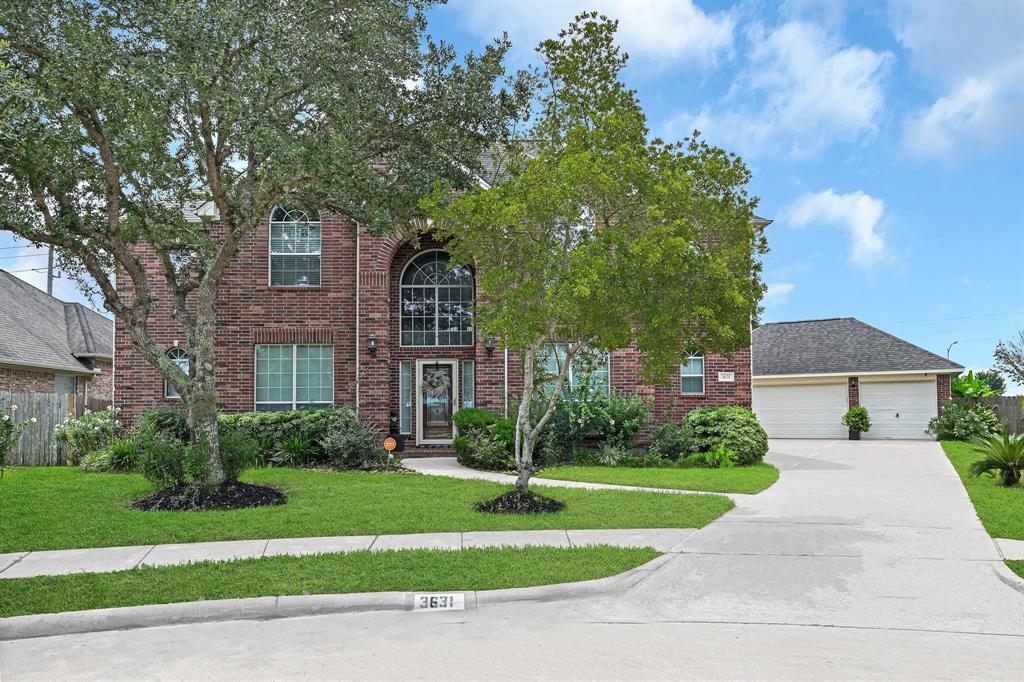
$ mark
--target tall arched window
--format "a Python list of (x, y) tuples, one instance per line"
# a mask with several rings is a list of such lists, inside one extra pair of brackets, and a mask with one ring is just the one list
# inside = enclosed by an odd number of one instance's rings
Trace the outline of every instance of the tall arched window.
[(407, 265), (401, 277), (401, 345), (406, 346), (471, 346), (474, 341), (473, 316), (473, 277), (471, 271), (463, 266), (450, 267), (449, 253), (439, 250), (423, 252)]
[(271, 214), (270, 231), (270, 286), (302, 286), (319, 287), (321, 282), (321, 225), (319, 213), (315, 210), (307, 210), (295, 208), (276, 207)]
[[(173, 347), (167, 351), (167, 355), (175, 365), (187, 375), (189, 372), (189, 360), (187, 352), (183, 349), (177, 347)], [(165, 379), (165, 397), (170, 398), (179, 398), (181, 397), (177, 390), (169, 381)]]

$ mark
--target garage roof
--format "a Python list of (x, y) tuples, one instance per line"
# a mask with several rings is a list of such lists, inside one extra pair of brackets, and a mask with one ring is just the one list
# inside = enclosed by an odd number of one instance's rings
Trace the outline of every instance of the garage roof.
[(852, 317), (763, 324), (754, 330), (752, 340), (753, 376), (761, 376), (874, 373), (919, 371), (959, 373), (963, 366), (889, 334)]

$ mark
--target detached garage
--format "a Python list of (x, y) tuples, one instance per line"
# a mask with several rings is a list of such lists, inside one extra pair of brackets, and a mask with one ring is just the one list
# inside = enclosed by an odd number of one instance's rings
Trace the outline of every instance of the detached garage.
[(846, 438), (847, 430), (840, 420), (848, 408), (859, 404), (867, 407), (873, 428), (861, 437), (868, 439), (925, 439), (928, 421), (937, 415), (941, 403), (949, 399), (950, 378), (965, 369), (959, 365), (853, 318), (828, 319), (766, 324), (754, 330), (752, 341), (753, 382), (753, 409), (771, 438)]

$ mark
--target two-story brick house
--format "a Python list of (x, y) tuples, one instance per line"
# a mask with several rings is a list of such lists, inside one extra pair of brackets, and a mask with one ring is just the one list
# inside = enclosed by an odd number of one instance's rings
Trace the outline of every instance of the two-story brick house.
[[(345, 220), (317, 212), (278, 208), (269, 216), (265, 229), (253, 233), (243, 244), (220, 289), (216, 340), (219, 401), (225, 411), (277, 410), (321, 406), (356, 404), (361, 416), (388, 430), (394, 422), (407, 437), (407, 455), (446, 447), (455, 435), (451, 415), (462, 406), (479, 406), (503, 413), (521, 385), (518, 358), (496, 339), (482, 337), (473, 326), (474, 274), (467, 268), (450, 269), (444, 245), (424, 236), (416, 246), (396, 236), (375, 236)], [(631, 349), (614, 350), (594, 374), (602, 389), (653, 396), (656, 423), (679, 419), (690, 410), (703, 405), (752, 405), (750, 347), (729, 356), (695, 354), (667, 384), (651, 387), (641, 384), (637, 352)], [(138, 355), (126, 333), (116, 333), (115, 403), (130, 417), (152, 406), (176, 402), (173, 389)], [(173, 357), (185, 362), (184, 336), (164, 304), (155, 311), (151, 331)], [(213, 209), (208, 205), (198, 208), (191, 220)]]

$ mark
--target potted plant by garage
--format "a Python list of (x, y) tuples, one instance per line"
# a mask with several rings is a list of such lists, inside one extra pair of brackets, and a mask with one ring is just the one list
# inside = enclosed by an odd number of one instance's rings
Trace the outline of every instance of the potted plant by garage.
[(863, 406), (856, 406), (849, 409), (842, 419), (843, 423), (849, 428), (849, 440), (860, 440), (860, 433), (869, 431), (870, 427), (870, 422), (867, 409)]

